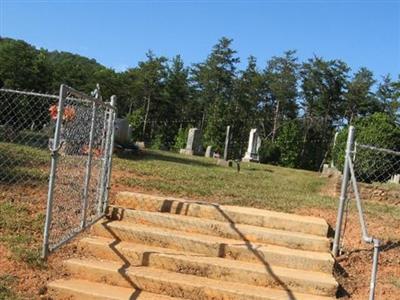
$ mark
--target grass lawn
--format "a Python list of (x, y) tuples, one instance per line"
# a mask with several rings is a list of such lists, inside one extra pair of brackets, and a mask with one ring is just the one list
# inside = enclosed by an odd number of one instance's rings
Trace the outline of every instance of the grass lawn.
[[(321, 178), (319, 173), (254, 163), (241, 163), (241, 169), (239, 173), (233, 168), (217, 166), (214, 159), (191, 156), (185, 156), (171, 152), (149, 150), (137, 156), (115, 158), (114, 163), (114, 170), (116, 170), (114, 178), (116, 184), (154, 193), (212, 201), (220, 203), (256, 207), (288, 212), (293, 212), (303, 208), (313, 208), (337, 210), (337, 199), (322, 195), (321, 190), (327, 182), (327, 178)], [(368, 214), (372, 216), (385, 215), (400, 220), (400, 207), (381, 203), (366, 203), (365, 207)]]

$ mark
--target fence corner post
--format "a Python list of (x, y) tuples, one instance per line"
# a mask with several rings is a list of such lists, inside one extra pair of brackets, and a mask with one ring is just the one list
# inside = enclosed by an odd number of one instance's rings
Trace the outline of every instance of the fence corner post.
[(345, 204), (347, 197), (347, 187), (348, 185), (350, 172), (349, 167), (349, 159), (351, 159), (350, 153), (351, 154), (354, 141), (355, 130), (354, 126), (349, 126), (349, 130), (347, 140), (345, 152), (345, 160), (343, 170), (341, 189), (341, 194), (340, 194), (338, 211), (335, 232), (334, 240), (333, 244), (332, 253), (334, 256), (338, 256), (339, 252), (339, 248), (341, 233), (343, 218)]

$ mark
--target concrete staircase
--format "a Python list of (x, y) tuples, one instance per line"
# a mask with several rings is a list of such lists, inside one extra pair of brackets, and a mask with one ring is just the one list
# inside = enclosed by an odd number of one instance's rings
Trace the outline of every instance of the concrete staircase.
[(79, 243), (81, 258), (64, 261), (71, 278), (54, 281), (49, 284), (50, 294), (56, 299), (144, 299), (241, 300), (321, 300), (334, 299), (338, 285), (332, 274), (334, 261), (329, 251), (330, 243), (327, 237), (328, 225), (323, 219), (300, 216), (250, 208), (227, 206), (133, 193), (123, 192), (117, 195), (115, 206), (109, 207), (109, 216), (92, 227), (91, 236), (82, 239)]

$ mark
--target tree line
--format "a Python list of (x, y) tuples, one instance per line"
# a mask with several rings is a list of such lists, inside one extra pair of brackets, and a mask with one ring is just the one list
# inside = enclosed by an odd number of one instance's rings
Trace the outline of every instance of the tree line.
[(127, 117), (134, 129), (134, 140), (143, 140), (158, 148), (170, 149), (179, 148), (189, 127), (202, 128), (204, 145), (212, 145), (216, 151), (223, 151), (226, 127), (230, 124), (232, 133), (230, 157), (238, 158), (244, 155), (250, 129), (258, 128), (263, 140), (262, 154), (266, 161), (278, 163), (286, 166), (317, 169), (329, 153), (334, 134), (338, 127), (354, 122), (358, 119), (378, 113), (386, 113), (394, 122), (398, 119), (400, 92), (400, 75), (396, 78), (387, 75), (377, 80), (372, 72), (364, 67), (354, 71), (341, 59), (326, 59), (316, 56), (300, 62), (295, 51), (290, 49), (279, 56), (272, 57), (261, 67), (254, 56), (250, 56), (244, 69), (239, 68), (240, 59), (232, 46), (232, 39), (222, 37), (212, 48), (206, 59), (202, 62), (187, 66), (179, 55), (172, 58), (157, 55), (150, 51), (146, 53), (146, 58), (134, 67), (120, 73), (108, 68), (91, 59), (71, 53), (38, 49), (23, 41), (0, 37), (0, 82), (6, 88), (52, 93), (57, 93), (61, 82), (88, 93), (99, 83), (104, 99), (115, 93), (118, 97), (118, 113), (120, 117)]

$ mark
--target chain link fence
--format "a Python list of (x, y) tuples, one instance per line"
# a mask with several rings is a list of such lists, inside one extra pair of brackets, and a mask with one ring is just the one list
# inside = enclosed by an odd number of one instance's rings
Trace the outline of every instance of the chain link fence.
[[(43, 197), (48, 192), (43, 256), (46, 256), (104, 215), (108, 199), (111, 170), (111, 158), (113, 147), (115, 112), (114, 105), (102, 101), (98, 87), (93, 96), (86, 95), (66, 86), (61, 86), (60, 96), (5, 89), (0, 89), (0, 189), (12, 192), (14, 188), (20, 190), (26, 187), (39, 188)], [(111, 102), (116, 101), (113, 96)]]
[[(341, 236), (345, 234), (350, 199), (354, 197), (358, 213), (361, 230), (361, 239), (366, 243), (373, 245), (373, 254), (371, 275), (369, 300), (374, 300), (378, 267), (378, 263), (381, 244), (380, 240), (369, 234), (367, 223), (363, 207), (363, 202), (366, 198), (360, 187), (363, 184), (368, 184), (375, 183), (384, 184), (393, 176), (393, 172), (396, 173), (395, 169), (392, 167), (396, 160), (397, 152), (372, 146), (371, 145), (357, 144), (354, 140), (356, 130), (353, 126), (349, 126), (345, 152), (345, 157), (342, 180), (341, 191), (339, 202), (338, 212), (332, 251), (335, 256), (340, 254), (343, 242), (340, 247)], [(370, 194), (369, 190), (366, 194)]]
[(49, 109), (57, 100), (57, 96), (11, 90), (0, 89), (0, 183), (3, 189), (12, 189), (16, 184), (21, 185), (41, 185), (45, 186), (48, 178), (49, 159), (48, 144), (54, 129), (54, 124), (50, 118)]
[[(49, 252), (53, 251), (68, 241), (103, 216), (107, 204), (111, 167), (111, 162), (115, 114), (114, 106), (102, 101), (98, 90), (94, 91), (95, 97), (86, 95), (64, 85), (60, 89), (60, 96), (58, 104), (53, 104), (49, 109), (50, 116), (55, 124), (54, 137), (50, 142), (52, 157), (50, 173), (49, 189), (44, 239), (44, 249), (43, 256), (47, 256)], [(114, 96), (111, 102), (115, 101)]]
[(358, 181), (363, 183), (380, 184), (384, 185), (387, 184), (394, 188), (398, 187), (400, 176), (400, 153), (391, 149), (386, 149), (369, 145), (355, 143), (354, 160), (355, 173)]

